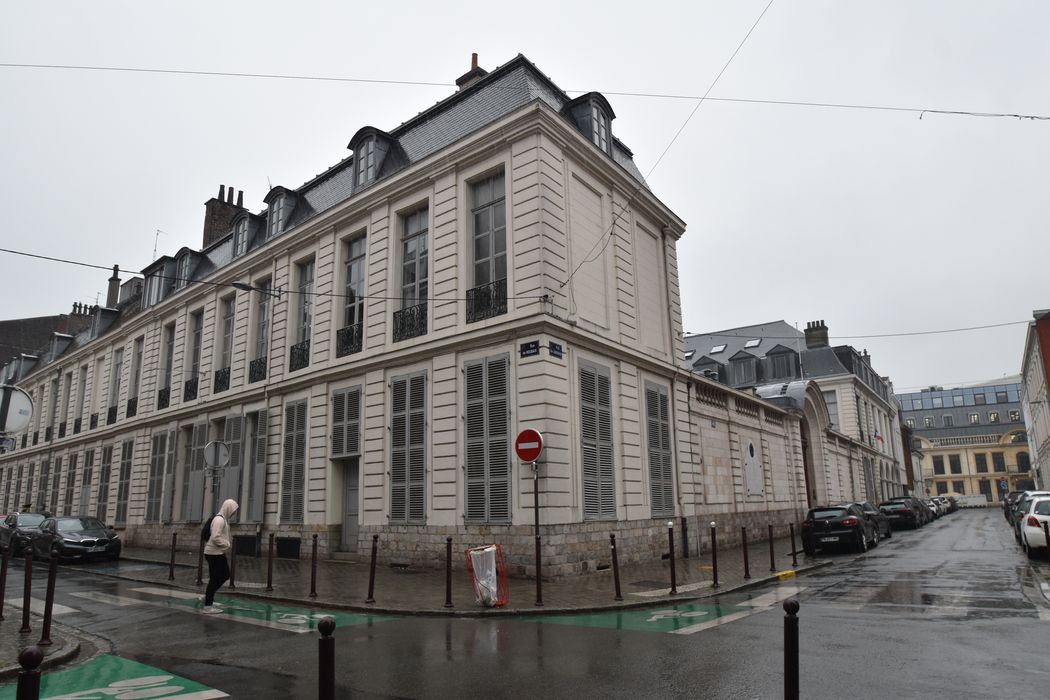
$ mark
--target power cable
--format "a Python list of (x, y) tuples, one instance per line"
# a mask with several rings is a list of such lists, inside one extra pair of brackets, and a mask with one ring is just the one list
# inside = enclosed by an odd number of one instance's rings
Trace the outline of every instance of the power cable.
[[(1011, 326), (1031, 323), (1027, 320), (948, 329), (855, 335), (835, 335), (830, 337), (837, 340), (851, 340), (902, 337), (932, 335), (971, 331)], [(719, 332), (705, 333), (687, 334), (686, 338), (702, 337), (717, 338), (739, 338), (771, 340), (789, 340), (793, 341), (805, 336), (800, 335), (788, 336), (775, 336), (760, 334), (750, 334)]]

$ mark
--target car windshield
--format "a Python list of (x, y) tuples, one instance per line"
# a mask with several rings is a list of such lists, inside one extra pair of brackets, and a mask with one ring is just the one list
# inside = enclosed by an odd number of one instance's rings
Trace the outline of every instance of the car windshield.
[(846, 514), (846, 509), (842, 508), (828, 508), (824, 509), (816, 509), (811, 512), (811, 519), (824, 519), (841, 517)]
[(58, 532), (72, 532), (90, 529), (103, 529), (102, 523), (98, 520), (94, 518), (61, 518), (56, 521)]
[(45, 519), (43, 515), (39, 514), (23, 514), (18, 516), (18, 527), (34, 527), (39, 525)]

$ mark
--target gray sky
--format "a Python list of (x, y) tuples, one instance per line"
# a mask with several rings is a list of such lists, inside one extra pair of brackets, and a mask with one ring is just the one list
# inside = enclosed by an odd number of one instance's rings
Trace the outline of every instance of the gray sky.
[[(1050, 304), (1045, 265), (1049, 257), (1050, 121), (714, 102), (705, 102), (649, 178), (653, 191), (689, 224), (679, 248), (685, 330), (699, 333), (783, 318), (791, 324), (824, 318), (833, 338), (1022, 322)], [(573, 3), (532, 1), (511, 14), (464, 3), (386, 3), (186, 2), (15, 3), (0, 24), (0, 62), (282, 74), (450, 83), (468, 69), (471, 51), (488, 70), (522, 52), (566, 91), (605, 91), (618, 117), (612, 127), (647, 174), (697, 101), (613, 95), (616, 91), (702, 96), (768, 0), (671, 3)], [(0, 209), (5, 215), (0, 246), (137, 271), (151, 262), (158, 228), (157, 255), (200, 246), (204, 203), (224, 183), (244, 190), (246, 206), (259, 211), (270, 182), (294, 188), (347, 155), (346, 142), (364, 124), (389, 130), (455, 90), (439, 87), (0, 67)], [(710, 96), (1050, 115), (1049, 5), (1044, 1), (885, 0), (874, 2), (776, 0)], [(891, 377), (898, 390), (934, 383), (950, 385), (1000, 377), (1019, 371), (1025, 326), (931, 336), (840, 340), (870, 350), (876, 370)], [(55, 314), (104, 293), (106, 272), (0, 254), (0, 319)]]

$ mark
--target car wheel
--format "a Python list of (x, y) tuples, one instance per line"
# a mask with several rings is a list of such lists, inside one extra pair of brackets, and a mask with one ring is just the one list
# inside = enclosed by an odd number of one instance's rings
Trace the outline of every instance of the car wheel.
[(873, 537), (871, 547), (877, 547), (880, 541), (880, 532), (878, 527), (876, 527), (873, 532)]
[(862, 529), (858, 536), (857, 548), (857, 552), (864, 553), (868, 551), (868, 544), (867, 539)]

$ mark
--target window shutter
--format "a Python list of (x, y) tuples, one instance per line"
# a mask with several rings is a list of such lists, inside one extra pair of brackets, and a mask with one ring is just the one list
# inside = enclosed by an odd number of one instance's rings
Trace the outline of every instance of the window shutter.
[(425, 484), (426, 480), (426, 413), (425, 409), (426, 391), (426, 376), (424, 372), (392, 380), (391, 387), (391, 457), (390, 471), (391, 493), (390, 520), (423, 523), (426, 518)]
[(281, 522), (303, 523), (304, 511), (304, 494), (306, 447), (305, 433), (306, 429), (306, 412), (307, 402), (303, 400), (286, 405), (285, 410), (284, 463), (282, 474), (281, 505)]
[(153, 434), (147, 488), (146, 522), (157, 522), (159, 517), (160, 489), (162, 482), (163, 462), (166, 457), (166, 432)]
[(408, 457), (407, 448), (407, 379), (400, 378), (392, 380), (391, 391), (391, 453), (390, 474), (391, 494), (389, 518), (393, 521), (403, 521), (407, 519), (407, 461)]
[(253, 459), (248, 510), (248, 517), (250, 521), (259, 522), (263, 520), (265, 503), (265, 495), (266, 477), (268, 414), (264, 408), (256, 413), (256, 433), (254, 437)]
[(669, 399), (666, 390), (661, 387), (646, 386), (645, 392), (647, 435), (647, 449), (648, 453), (652, 517), (674, 516), (673, 484), (673, 475), (671, 461), (669, 422)]
[(425, 445), (426, 425), (425, 399), (426, 375), (420, 374), (409, 378), (409, 411), (408, 422), (409, 454), (409, 493), (408, 500), (409, 508), (408, 519), (413, 522), (424, 522), (426, 517), (425, 507), (426, 455)]
[(359, 388), (355, 388), (333, 393), (332, 436), (331, 456), (335, 458), (355, 456), (360, 456), (360, 411), (361, 393)]
[(167, 433), (167, 448), (166, 459), (163, 469), (163, 477), (160, 496), (161, 502), (161, 521), (169, 524), (172, 520), (172, 514), (174, 494), (174, 485), (177, 450), (177, 431), (172, 430)]
[(616, 519), (615, 493), (615, 478), (613, 454), (611, 404), (611, 383), (607, 369), (582, 364), (579, 369), (580, 391), (584, 513), (584, 519)]
[[(231, 415), (226, 418), (224, 429), (224, 440), (228, 445), (230, 453), (230, 461), (222, 476), (219, 497), (220, 503), (229, 498), (236, 500), (240, 503), (241, 497), (241, 486), (243, 470), (243, 415)], [(240, 510), (231, 519), (234, 523), (239, 521)]]
[(466, 445), (465, 504), (467, 521), (485, 521), (487, 515), (486, 500), (486, 449), (484, 371), (484, 361), (479, 361), (465, 364), (465, 431)]
[(493, 522), (510, 522), (510, 499), (509, 410), (508, 386), (509, 382), (509, 359), (505, 356), (486, 360), (487, 425), (489, 520)]

